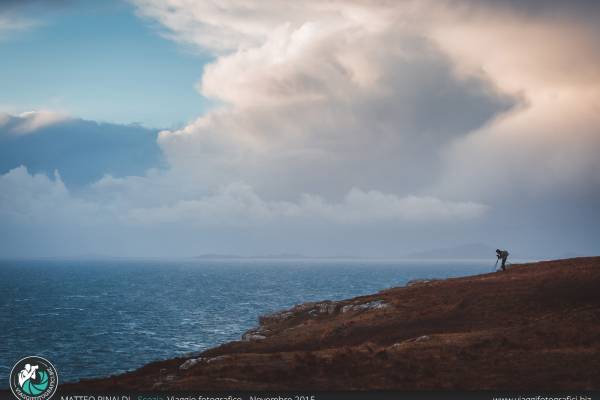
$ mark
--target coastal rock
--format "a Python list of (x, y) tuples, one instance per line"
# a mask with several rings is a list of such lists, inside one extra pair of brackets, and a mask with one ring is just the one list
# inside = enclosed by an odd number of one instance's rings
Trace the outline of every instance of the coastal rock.
[(408, 281), (406, 284), (407, 287), (410, 287), (418, 285), (422, 285), (438, 281), (438, 279), (415, 279)]
[(260, 325), (264, 325), (281, 322), (282, 321), (290, 318), (294, 316), (294, 312), (293, 312), (289, 310), (288, 310), (276, 312), (273, 313), (260, 316), (259, 317), (259, 323)]
[(251, 341), (262, 340), (266, 339), (271, 332), (272, 331), (263, 325), (251, 329), (245, 332), (242, 336), (242, 341)]
[(184, 363), (179, 366), (179, 369), (182, 370), (187, 370), (204, 361), (204, 358), (200, 357), (198, 358), (194, 358), (186, 360)]
[(230, 355), (219, 355), (221, 356), (210, 357), (212, 358), (201, 357), (189, 359), (179, 366), (179, 370), (187, 370), (199, 364), (209, 364), (220, 361), (230, 358)]
[(297, 305), (290, 309), (263, 315), (259, 317), (259, 323), (261, 326), (278, 324), (291, 319), (306, 316), (313, 318), (322, 315), (334, 315), (340, 308), (339, 302), (331, 301), (327, 300), (322, 302), (309, 302)]
[(328, 301), (326, 302), (317, 303), (316, 308), (320, 314), (326, 314), (330, 315), (335, 313), (340, 305), (336, 302)]
[(346, 305), (341, 308), (341, 313), (342, 313), (371, 310), (384, 309), (390, 307), (390, 305), (382, 300), (371, 301), (366, 303), (352, 304)]
[(244, 341), (254, 341), (265, 340), (267, 337), (263, 335), (256, 333), (246, 332), (248, 333), (243, 334), (242, 339)]

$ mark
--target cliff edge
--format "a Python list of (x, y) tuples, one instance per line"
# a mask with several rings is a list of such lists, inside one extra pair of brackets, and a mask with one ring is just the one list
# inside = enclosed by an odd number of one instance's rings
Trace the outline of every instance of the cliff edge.
[(514, 265), (508, 271), (451, 279), (418, 281), (371, 295), (340, 301), (327, 301), (297, 305), (291, 309), (260, 317), (259, 326), (244, 334), (242, 340), (228, 343), (193, 356), (152, 363), (132, 372), (112, 377), (61, 385), (63, 391), (90, 390), (279, 390), (310, 389), (314, 390), (421, 389), (587, 390), (600, 389), (600, 256)]

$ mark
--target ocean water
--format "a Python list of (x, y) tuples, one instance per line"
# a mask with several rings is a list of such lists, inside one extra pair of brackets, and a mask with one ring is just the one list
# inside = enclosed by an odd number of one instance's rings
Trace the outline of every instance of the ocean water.
[(342, 299), (371, 293), (391, 287), (405, 285), (408, 280), (420, 278), (441, 278), (489, 272), (495, 261), (402, 261), (312, 260), (201, 260), (179, 261), (116, 260), (96, 261), (56, 260), (0, 261), (0, 388), (7, 388), (10, 369), (17, 360), (28, 355), (37, 355), (48, 359), (57, 367), (61, 382), (109, 375), (134, 369), (149, 362), (203, 350), (221, 343), (239, 339), (243, 332), (256, 325), (259, 315), (309, 301)]

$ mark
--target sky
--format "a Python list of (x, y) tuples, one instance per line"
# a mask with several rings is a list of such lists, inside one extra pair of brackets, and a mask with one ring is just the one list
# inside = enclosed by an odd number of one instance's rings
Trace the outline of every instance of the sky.
[(198, 80), (204, 64), (214, 57), (200, 50), (178, 46), (162, 36), (152, 21), (138, 18), (133, 4), (118, 1), (68, 0), (10, 1), (0, 3), (4, 18), (0, 17), (0, 44), (2, 51), (2, 73), (0, 77), (0, 107), (13, 112), (47, 109), (91, 120), (125, 124), (137, 123), (151, 128), (173, 128), (187, 123), (210, 106), (210, 101), (199, 94), (194, 87), (194, 82)]
[(233, 0), (225, 2), (181, 0), (79, 1), (0, 1), (0, 257), (83, 256), (185, 257), (209, 253), (256, 255), (288, 253), (316, 256), (397, 257), (413, 252), (478, 243), (508, 249), (516, 257), (548, 258), (600, 254), (600, 40), (600, 6), (597, 2), (485, 1), (271, 1)]

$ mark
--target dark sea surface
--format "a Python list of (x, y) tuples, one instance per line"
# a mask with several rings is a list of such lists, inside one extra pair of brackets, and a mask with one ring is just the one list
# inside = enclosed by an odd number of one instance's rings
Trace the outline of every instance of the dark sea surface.
[(59, 371), (60, 382), (75, 381), (80, 378), (99, 377), (135, 369), (151, 361), (170, 358), (190, 352), (200, 351), (227, 341), (238, 340), (243, 332), (256, 325), (259, 315), (309, 301), (342, 299), (372, 293), (386, 288), (403, 285), (413, 278), (441, 278), (490, 272), (496, 258), (487, 261), (392, 261), (334, 260), (194, 260), (187, 261), (123, 260), (90, 261), (61, 260), (0, 261), (0, 388), (7, 388), (10, 369), (17, 360), (28, 355), (37, 355), (49, 359)]

